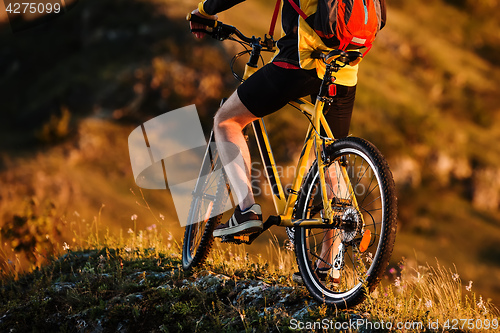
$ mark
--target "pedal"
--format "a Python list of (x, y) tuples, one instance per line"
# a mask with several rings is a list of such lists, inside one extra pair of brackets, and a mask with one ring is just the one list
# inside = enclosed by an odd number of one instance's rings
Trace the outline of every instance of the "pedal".
[(244, 244), (250, 244), (250, 242), (249, 235), (226, 235), (221, 237), (221, 242), (224, 243)]
[(249, 245), (260, 235), (269, 228), (274, 225), (279, 225), (280, 221), (280, 216), (270, 216), (263, 224), (263, 228), (259, 231), (251, 234), (233, 235), (227, 235), (219, 237), (222, 243), (245, 244)]

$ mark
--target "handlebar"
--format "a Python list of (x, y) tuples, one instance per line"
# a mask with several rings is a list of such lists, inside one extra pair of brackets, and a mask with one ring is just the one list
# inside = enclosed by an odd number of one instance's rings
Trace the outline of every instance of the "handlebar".
[(193, 15), (190, 13), (188, 13), (186, 19), (187, 21), (191, 21), (197, 23), (202, 24), (209, 27), (213, 28), (217, 26), (218, 21), (216, 20), (211, 19), (202, 17), (197, 15)]
[(223, 22), (207, 18), (202, 17), (188, 13), (186, 19), (186, 20), (191, 22), (198, 23), (211, 28), (211, 30), (201, 29), (192, 29), (192, 32), (203, 32), (221, 41), (227, 39), (232, 35), (236, 35), (240, 40), (248, 44), (254, 44), (256, 43), (261, 45), (268, 50), (272, 50), (275, 44), (274, 40), (266, 36), (265, 40), (261, 42), (261, 38), (252, 37), (248, 37), (239, 31), (236, 27), (229, 25), (223, 23)]
[[(231, 25), (224, 24), (223, 22), (200, 16), (189, 13), (185, 20), (200, 24), (208, 28), (209, 29), (191, 29), (192, 32), (202, 32), (207, 34), (218, 40), (222, 41), (229, 38), (234, 35), (244, 42), (252, 46), (253, 49), (252, 56), (255, 59), (251, 59), (249, 63), (255, 65), (260, 55), (260, 50), (264, 49), (268, 51), (273, 51), (275, 45), (275, 41), (266, 35), (264, 41), (253, 36), (251, 38), (246, 36), (235, 27)], [(363, 53), (356, 51), (345, 51), (337, 49), (334, 49), (327, 54), (322, 50), (315, 51), (311, 54), (311, 58), (316, 59), (320, 59), (335, 71), (347, 65), (355, 66), (363, 59)], [(259, 52), (255, 52), (255, 48), (259, 48)]]
[[(230, 35), (234, 34), (243, 41), (248, 43), (252, 43), (252, 38), (247, 37), (244, 35), (237, 29), (233, 26), (225, 24), (219, 21), (207, 18), (204, 18), (197, 15), (193, 15), (189, 13), (186, 18), (186, 20), (192, 22), (201, 24), (214, 29), (210, 31), (203, 29), (199, 29), (200, 32), (206, 33), (217, 39), (222, 40), (227, 39)], [(193, 29), (192, 32), (199, 31), (194, 29)]]

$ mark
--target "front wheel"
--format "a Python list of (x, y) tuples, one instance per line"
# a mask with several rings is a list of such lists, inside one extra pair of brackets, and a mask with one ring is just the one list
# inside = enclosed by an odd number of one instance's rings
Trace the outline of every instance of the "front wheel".
[[(320, 302), (340, 308), (350, 308), (362, 302), (368, 293), (372, 292), (378, 284), (388, 264), (392, 252), (396, 234), (397, 200), (395, 194), (395, 185), (387, 163), (377, 148), (367, 141), (359, 138), (350, 137), (336, 141), (325, 149), (328, 162), (325, 167), (325, 178), (327, 185), (327, 195), (330, 200), (334, 217), (341, 227), (333, 228), (328, 225), (313, 228), (301, 227), (295, 228), (294, 242), (298, 265), (303, 281), (313, 298)], [(317, 162), (311, 166), (298, 196), (298, 204), (295, 214), (296, 218), (317, 218), (324, 215)]]

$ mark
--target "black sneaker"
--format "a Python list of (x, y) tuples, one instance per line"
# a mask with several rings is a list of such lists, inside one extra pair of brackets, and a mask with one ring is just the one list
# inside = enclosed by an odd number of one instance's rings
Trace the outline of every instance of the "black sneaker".
[(214, 237), (219, 237), (229, 235), (236, 235), (249, 234), (260, 231), (263, 227), (262, 218), (262, 214), (260, 205), (255, 204), (243, 212), (241, 211), (239, 206), (237, 206), (233, 214), (227, 223), (217, 226), (214, 231), (213, 234)]

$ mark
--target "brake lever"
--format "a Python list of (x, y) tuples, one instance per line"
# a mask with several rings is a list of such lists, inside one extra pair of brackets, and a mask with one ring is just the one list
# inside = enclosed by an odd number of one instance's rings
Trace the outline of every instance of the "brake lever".
[(227, 31), (223, 29), (223, 25), (217, 25), (213, 30), (211, 34), (211, 36), (215, 39), (220, 40), (218, 41), (223, 41), (229, 38), (234, 32), (230, 31)]
[(276, 43), (273, 37), (266, 34), (265, 33), (264, 39), (265, 40), (261, 41), (261, 45), (267, 50), (271, 51), (273, 50)]

